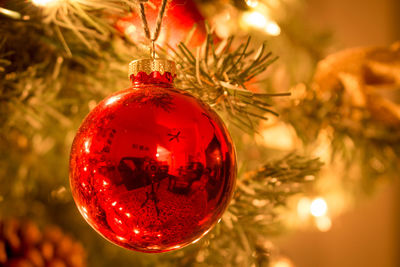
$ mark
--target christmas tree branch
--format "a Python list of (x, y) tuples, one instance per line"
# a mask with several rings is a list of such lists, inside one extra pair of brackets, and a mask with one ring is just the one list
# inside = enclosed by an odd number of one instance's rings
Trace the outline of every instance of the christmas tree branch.
[[(277, 209), (286, 205), (289, 197), (304, 190), (305, 186), (313, 182), (322, 165), (319, 159), (311, 159), (293, 154), (290, 154), (280, 159), (266, 163), (262, 168), (257, 171), (251, 172), (239, 177), (234, 200), (225, 213), (222, 220), (210, 234), (199, 244), (197, 249), (188, 250), (184, 259), (176, 258), (176, 263), (192, 266), (206, 262), (212, 266), (239, 266), (265, 266), (269, 259), (267, 255), (271, 255), (271, 248), (266, 240), (260, 237), (277, 233), (283, 231)], [(231, 258), (227, 255), (236, 255)]]
[(233, 204), (229, 208), (230, 213), (234, 221), (239, 221), (245, 224), (245, 220), (254, 224), (263, 224), (268, 225), (274, 222), (265, 218), (275, 218), (276, 216), (274, 209), (285, 204), (289, 196), (301, 192), (305, 184), (315, 180), (315, 176), (319, 171), (322, 164), (318, 159), (310, 159), (290, 153), (289, 155), (281, 159), (269, 162), (257, 171), (251, 172), (244, 175), (238, 179), (238, 185)]
[(69, 43), (65, 41), (64, 31), (68, 30), (74, 33), (75, 37), (77, 38), (90, 49), (94, 51), (98, 50), (97, 40), (104, 41), (108, 39), (111, 34), (115, 31), (112, 25), (113, 22), (111, 18), (121, 16), (125, 13), (134, 8), (136, 1), (124, 0), (90, 0), (56, 1), (46, 5), (36, 7), (32, 4), (26, 4), (26, 1), (20, 0), (7, 4), (6, 14), (11, 18), (18, 20), (23, 19), (29, 23), (31, 20), (36, 21), (40, 21), (45, 24), (51, 25), (70, 56), (71, 56), (71, 50), (69, 47)]
[[(73, 1), (80, 6), (67, 7), (71, 14), (55, 12), (53, 17), (48, 17), (44, 6), (43, 11), (49, 20), (43, 23), (39, 8), (29, 11), (30, 19), (26, 21), (7, 19), (7, 23), (0, 24), (0, 33), (4, 41), (0, 48), (0, 124), (2, 131), (0, 135), (0, 178), (1, 184), (0, 197), (4, 198), (1, 206), (0, 213), (32, 216), (39, 220), (51, 220), (70, 230), (86, 243), (94, 266), (103, 266), (111, 262), (119, 267), (134, 262), (138, 265), (151, 266), (173, 265), (172, 261), (164, 262), (155, 256), (145, 258), (100, 241), (96, 233), (89, 230), (86, 224), (78, 214), (68, 188), (68, 163), (69, 151), (73, 136), (82, 119), (97, 102), (105, 96), (127, 86), (125, 67), (132, 54), (139, 58), (138, 51), (131, 52), (126, 43), (118, 43), (118, 39), (102, 38), (107, 35), (107, 27), (102, 28), (103, 23), (107, 23), (106, 14), (99, 14), (100, 22), (89, 19), (97, 13), (107, 9), (104, 5), (117, 1), (89, 1), (100, 5), (97, 11), (93, 6), (83, 7), (88, 1)], [(227, 258), (231, 260), (232, 265), (240, 263), (244, 266), (260, 265), (269, 249), (258, 239), (262, 234), (278, 232), (280, 227), (277, 208), (286, 204), (288, 197), (300, 191), (318, 170), (319, 162), (292, 155), (266, 164), (259, 170), (239, 177), (237, 191), (233, 202), (221, 221), (207, 238), (199, 242), (200, 247), (191, 246), (172, 255), (180, 267), (206, 263), (212, 266), (226, 266)], [(209, 34), (206, 45), (196, 51), (190, 51), (183, 43), (176, 50), (180, 70), (188, 70), (188, 76), (181, 71), (177, 82), (225, 114), (234, 114), (233, 123), (255, 129), (254, 119), (264, 118), (265, 113), (273, 113), (271, 97), (276, 95), (249, 92), (247, 85), (250, 79), (268, 68), (276, 58), (267, 51), (265, 44), (258, 52), (250, 49), (250, 38), (235, 50), (233, 37), (216, 45)], [(77, 38), (77, 30), (91, 47), (99, 47), (102, 53), (95, 53)], [(19, 2), (25, 6), (32, 5), (23, 1), (10, 1)], [(64, 52), (66, 46), (71, 52), (69, 56)], [(96, 257), (101, 249), (104, 257)], [(90, 18), (84, 18), (83, 12), (89, 14)], [(62, 38), (56, 36), (57, 32), (62, 32)], [(24, 9), (15, 8), (22, 14)]]
[[(266, 119), (265, 113), (278, 114), (271, 107), (270, 101), (272, 97), (281, 96), (288, 96), (290, 93), (274, 94), (257, 93), (250, 91), (247, 87), (247, 83), (252, 79), (266, 70), (278, 58), (268, 52), (264, 43), (257, 51), (249, 48), (250, 41), (250, 37), (236, 48), (233, 48), (234, 37), (231, 37), (216, 44), (212, 33), (210, 32), (201, 47), (197, 48), (196, 52), (192, 52), (184, 43), (180, 43), (177, 49), (169, 47), (172, 52), (172, 58), (177, 62), (179, 70), (176, 83), (179, 88), (189, 91), (203, 100), (215, 109), (224, 112), (227, 118), (234, 124), (241, 128), (244, 126), (249, 130), (254, 131), (257, 129), (252, 119)], [(167, 54), (167, 50), (162, 51)]]
[(284, 119), (290, 122), (295, 129), (299, 137), (307, 144), (314, 142), (322, 132), (329, 132), (330, 143), (332, 150), (331, 159), (335, 160), (338, 156), (348, 162), (353, 162), (358, 159), (363, 164), (359, 164), (361, 173), (359, 178), (352, 177), (353, 185), (355, 190), (359, 190), (360, 187), (368, 191), (373, 187), (376, 177), (384, 173), (397, 172), (398, 168), (398, 158), (400, 154), (400, 128), (394, 124), (390, 126), (376, 119), (372, 119), (371, 112), (365, 107), (355, 107), (350, 103), (347, 102), (343, 88), (338, 92), (332, 93), (330, 98), (326, 97), (322, 99), (315, 91), (308, 89), (305, 97), (298, 103), (301, 108), (297, 108), (295, 112), (291, 105), (280, 110)]

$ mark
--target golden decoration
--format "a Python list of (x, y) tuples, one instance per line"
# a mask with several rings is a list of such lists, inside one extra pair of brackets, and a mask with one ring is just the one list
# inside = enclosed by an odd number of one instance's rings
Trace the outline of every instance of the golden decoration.
[(136, 76), (139, 72), (144, 72), (148, 74), (150, 74), (155, 71), (157, 71), (161, 73), (159, 74), (163, 74), (166, 72), (172, 73), (173, 77), (176, 73), (176, 67), (175, 62), (170, 60), (156, 58), (158, 59), (147, 58), (149, 59), (145, 59), (133, 60), (129, 65), (129, 76), (134, 75)]

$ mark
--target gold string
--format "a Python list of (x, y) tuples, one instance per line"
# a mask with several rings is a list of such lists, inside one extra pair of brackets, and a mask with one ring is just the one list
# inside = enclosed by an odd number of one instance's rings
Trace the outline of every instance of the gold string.
[(153, 35), (152, 37), (150, 31), (145, 12), (145, 8), (144, 3), (148, 1), (146, 0), (141, 0), (139, 4), (140, 8), (140, 12), (139, 13), (142, 21), (143, 27), (146, 37), (150, 42), (151, 40), (151, 49), (150, 47), (152, 59), (153, 58), (155, 58), (155, 43), (157, 40), (160, 34), (163, 17), (165, 13), (168, 0), (162, 0), (161, 8), (160, 9), (156, 22), (156, 27)]

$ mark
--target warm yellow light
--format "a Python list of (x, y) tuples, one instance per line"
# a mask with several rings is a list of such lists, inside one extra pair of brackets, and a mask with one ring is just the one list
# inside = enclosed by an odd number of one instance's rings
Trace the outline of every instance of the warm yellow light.
[(310, 206), (310, 212), (313, 216), (318, 217), (324, 216), (327, 212), (328, 207), (326, 201), (322, 198), (317, 198), (313, 200)]
[(258, 0), (246, 0), (246, 4), (250, 7), (254, 8), (255, 7), (259, 4)]
[(276, 22), (272, 21), (268, 22), (265, 28), (265, 31), (270, 35), (274, 36), (278, 36), (281, 32), (281, 30), (279, 26)]
[(317, 217), (315, 222), (316, 224), (316, 226), (321, 232), (325, 232), (330, 230), (332, 225), (331, 219), (327, 216), (323, 216), (321, 217)]
[(272, 267), (293, 267), (293, 265), (291, 261), (285, 258), (281, 258), (283, 259), (279, 259), (279, 260), (272, 263)]
[[(262, 143), (266, 146), (270, 148), (282, 150), (286, 150), (290, 151), (294, 149), (296, 145), (296, 135), (295, 131), (292, 127), (287, 124), (283, 122), (277, 122), (271, 125), (267, 123), (260, 124), (262, 128), (260, 131), (262, 132), (256, 138), (256, 140)], [(273, 120), (268, 120), (271, 121)]]
[(264, 15), (257, 11), (251, 11), (253, 12), (248, 12), (244, 13), (242, 19), (243, 21), (246, 25), (260, 29), (262, 29), (266, 27), (268, 21), (266, 17)]
[(311, 200), (305, 196), (298, 201), (297, 207), (297, 211), (299, 218), (304, 220), (308, 218), (309, 216), (310, 208), (311, 204)]
[(0, 7), (0, 14), (3, 14), (10, 17), (15, 19), (19, 19), (21, 18), (21, 14), (17, 12), (10, 10)]
[(61, 0), (32, 0), (32, 3), (38, 6), (43, 6), (55, 4)]
[(267, 14), (263, 14), (257, 11), (254, 11), (250, 12), (245, 12), (242, 17), (242, 22), (248, 27), (253, 27), (266, 32), (268, 34), (274, 36), (276, 36), (280, 34), (281, 30), (278, 24), (274, 21), (269, 18)]

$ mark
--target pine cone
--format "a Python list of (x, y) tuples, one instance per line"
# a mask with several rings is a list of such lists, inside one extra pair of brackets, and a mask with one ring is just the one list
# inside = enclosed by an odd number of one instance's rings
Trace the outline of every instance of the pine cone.
[(0, 220), (0, 266), (11, 267), (81, 267), (86, 266), (85, 257), (85, 252), (81, 244), (75, 241), (69, 236), (65, 234), (57, 227), (47, 227), (42, 233), (39, 229), (33, 222), (19, 221), (14, 218), (9, 220)]

